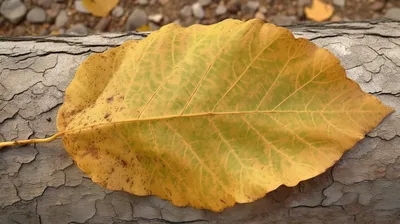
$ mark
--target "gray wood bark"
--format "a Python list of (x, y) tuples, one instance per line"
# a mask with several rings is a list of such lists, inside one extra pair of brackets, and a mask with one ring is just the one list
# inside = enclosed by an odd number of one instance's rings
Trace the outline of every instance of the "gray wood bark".
[[(291, 27), (296, 36), (310, 39), (318, 45), (329, 49), (340, 59), (347, 72), (348, 77), (358, 82), (364, 91), (374, 94), (386, 104), (398, 110), (386, 119), (362, 141), (347, 153), (343, 157), (335, 166), (316, 178), (301, 182), (298, 186), (291, 188), (283, 186), (261, 199), (249, 204), (239, 204), (220, 213), (188, 208), (179, 208), (154, 196), (140, 197), (121, 192), (109, 192), (95, 184), (78, 169), (64, 149), (60, 141), (40, 145), (6, 149), (0, 152), (0, 223), (60, 224), (69, 223), (209, 223), (371, 223), (400, 223), (400, 115), (398, 111), (400, 107), (400, 23), (389, 21), (380, 22), (338, 23), (311, 25), (303, 25)], [(44, 137), (56, 133), (55, 117), (58, 109), (63, 100), (64, 91), (71, 80), (78, 65), (91, 53), (102, 52), (111, 47), (117, 46), (126, 40), (145, 38), (145, 34), (130, 33), (126, 34), (107, 34), (79, 37), (46, 37), (0, 38), (0, 141)]]

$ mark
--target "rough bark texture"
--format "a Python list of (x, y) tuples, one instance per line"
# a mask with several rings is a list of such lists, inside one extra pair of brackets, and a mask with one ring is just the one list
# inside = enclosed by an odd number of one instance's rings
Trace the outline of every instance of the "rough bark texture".
[[(179, 208), (155, 197), (140, 197), (121, 192), (109, 192), (95, 184), (78, 169), (64, 149), (60, 141), (41, 145), (6, 149), (0, 152), (0, 223), (48, 224), (53, 223), (180, 223), (317, 223), (400, 223), (400, 111), (400, 74), (400, 26), (399, 22), (382, 21), (373, 23), (369, 22), (357, 23), (336, 23), (320, 25), (306, 25), (291, 27), (296, 36), (309, 38), (318, 45), (329, 49), (340, 59), (350, 78), (358, 82), (364, 91), (374, 94), (386, 104), (398, 110), (386, 119), (360, 143), (346, 154), (334, 167), (317, 177), (303, 182), (294, 188), (282, 187), (253, 203), (247, 204), (239, 204), (220, 213), (216, 213), (188, 208)], [(147, 35), (132, 33), (128, 34), (109, 34), (80, 37), (50, 37), (0, 38), (0, 141), (31, 138), (40, 138), (56, 133), (55, 119), (56, 113), (63, 100), (64, 90), (71, 80), (78, 65), (91, 53), (102, 52), (108, 48), (116, 46), (128, 39), (140, 39)]]

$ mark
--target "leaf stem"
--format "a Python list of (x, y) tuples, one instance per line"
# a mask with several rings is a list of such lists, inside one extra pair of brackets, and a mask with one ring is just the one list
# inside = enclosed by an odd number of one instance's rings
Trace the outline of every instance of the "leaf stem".
[(61, 136), (64, 135), (64, 132), (59, 132), (50, 137), (41, 139), (33, 139), (21, 140), (6, 142), (0, 142), (0, 150), (5, 147), (10, 146), (17, 146), (30, 144), (41, 143), (46, 143), (51, 142)]

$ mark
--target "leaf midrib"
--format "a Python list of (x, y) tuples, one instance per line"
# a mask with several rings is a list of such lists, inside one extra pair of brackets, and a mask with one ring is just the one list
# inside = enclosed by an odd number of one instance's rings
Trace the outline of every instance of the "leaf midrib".
[(201, 117), (211, 116), (234, 115), (260, 114), (285, 113), (292, 113), (297, 114), (301, 113), (308, 114), (306, 113), (313, 114), (317, 113), (322, 114), (330, 114), (341, 113), (345, 114), (352, 113), (362, 113), (360, 114), (369, 113), (380, 113), (380, 111), (368, 110), (351, 110), (345, 111), (341, 110), (335, 111), (305, 111), (283, 110), (279, 111), (275, 110), (268, 110), (264, 111), (253, 111), (231, 112), (212, 112), (192, 114), (180, 115), (176, 115), (161, 117), (156, 117), (137, 119), (130, 119), (122, 121), (115, 121), (104, 123), (99, 123), (73, 129), (61, 131), (64, 133), (70, 133), (87, 129), (94, 127), (112, 125), (122, 124), (134, 122), (147, 121), (158, 121), (178, 118)]

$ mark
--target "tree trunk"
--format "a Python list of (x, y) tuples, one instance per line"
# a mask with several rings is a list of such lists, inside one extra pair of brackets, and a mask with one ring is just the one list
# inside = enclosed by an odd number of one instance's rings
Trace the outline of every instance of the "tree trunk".
[[(290, 27), (296, 36), (310, 39), (318, 45), (328, 49), (338, 57), (347, 71), (348, 77), (358, 82), (363, 90), (374, 94), (386, 104), (398, 110), (387, 118), (361, 142), (347, 153), (343, 157), (335, 166), (316, 178), (301, 182), (298, 186), (291, 188), (283, 186), (251, 204), (238, 204), (219, 213), (195, 209), (187, 207), (179, 208), (154, 196), (140, 197), (121, 192), (108, 191), (95, 184), (76, 167), (59, 140), (48, 144), (3, 149), (0, 153), (0, 223), (41, 223), (45, 224), (72, 223), (169, 223), (173, 222), (196, 223), (344, 223), (400, 223), (400, 131), (400, 115), (398, 111), (400, 107), (400, 23), (389, 21), (374, 22), (315, 24)], [(71, 80), (78, 65), (91, 53), (102, 52), (111, 47), (117, 46), (126, 40), (145, 38), (146, 34), (131, 33), (127, 34), (107, 34), (79, 37), (0, 37), (0, 141), (33, 138), (42, 138), (56, 133), (55, 115), (63, 99), (64, 90)]]

